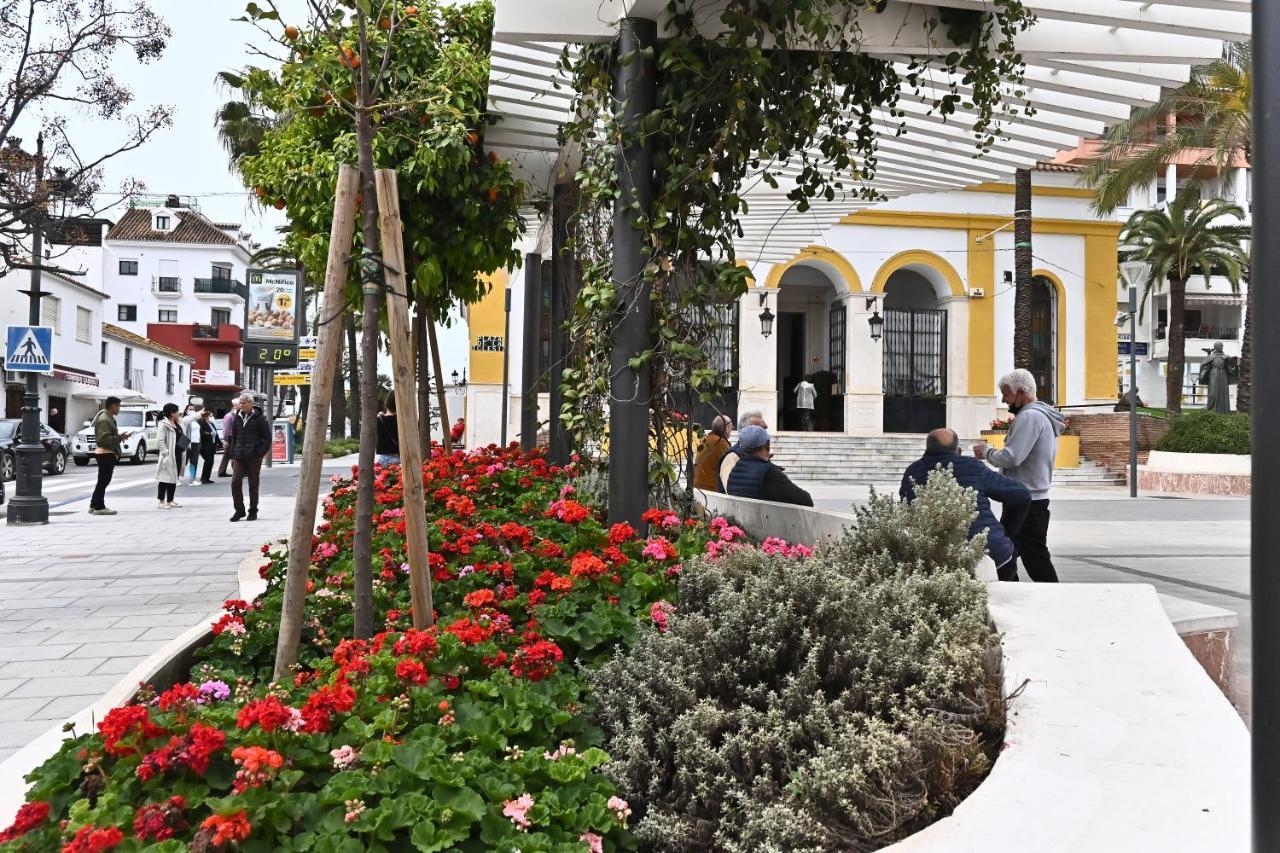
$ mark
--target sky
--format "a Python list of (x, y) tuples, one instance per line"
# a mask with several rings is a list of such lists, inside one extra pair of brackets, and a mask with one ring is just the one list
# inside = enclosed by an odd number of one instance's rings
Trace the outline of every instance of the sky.
[[(173, 34), (161, 59), (147, 65), (138, 65), (131, 51), (118, 51), (114, 68), (120, 80), (134, 91), (136, 109), (164, 103), (175, 107), (174, 127), (158, 133), (143, 147), (108, 162), (103, 190), (117, 190), (127, 176), (144, 181), (149, 193), (197, 197), (201, 212), (217, 222), (240, 222), (264, 247), (277, 244), (276, 228), (286, 222), (285, 212), (259, 208), (230, 169), (213, 124), (217, 108), (232, 96), (214, 79), (218, 71), (240, 69), (250, 64), (265, 65), (268, 60), (250, 53), (250, 43), (266, 47), (261, 35), (250, 24), (233, 20), (242, 16), (247, 0), (151, 0), (152, 8), (165, 19)], [(446, 377), (455, 369), (461, 372), (466, 362), (468, 345), (464, 326), (455, 321), (452, 328), (439, 328), (443, 370)], [(108, 148), (114, 128), (89, 116), (71, 113), (73, 138), (90, 141), (84, 147), (90, 153)], [(277, 0), (285, 18), (292, 11), (305, 20), (305, 0)], [(119, 207), (104, 214), (108, 219), (118, 216)], [(116, 201), (117, 195), (106, 195), (105, 202)], [(65, 103), (53, 108), (65, 112)]]

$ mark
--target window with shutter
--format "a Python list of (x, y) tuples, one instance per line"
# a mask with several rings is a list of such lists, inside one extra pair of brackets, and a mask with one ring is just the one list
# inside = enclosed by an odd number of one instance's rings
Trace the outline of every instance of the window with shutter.
[(76, 340), (83, 343), (91, 343), (92, 317), (92, 311), (83, 307), (77, 307), (77, 317)]
[(47, 326), (53, 328), (55, 334), (60, 334), (60, 326), (59, 322), (60, 308), (60, 301), (57, 297), (47, 296), (42, 299), (41, 325)]

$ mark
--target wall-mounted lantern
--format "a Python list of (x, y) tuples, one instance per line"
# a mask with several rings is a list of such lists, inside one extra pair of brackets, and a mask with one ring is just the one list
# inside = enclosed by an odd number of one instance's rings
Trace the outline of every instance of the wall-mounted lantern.
[(866, 299), (866, 309), (874, 311), (872, 316), (868, 318), (868, 324), (871, 337), (873, 341), (878, 342), (882, 339), (884, 320), (878, 312), (877, 307), (876, 297), (870, 297)]
[(760, 293), (760, 300), (761, 312), (759, 316), (762, 336), (767, 339), (771, 336), (775, 316), (768, 306), (768, 298), (766, 293)]

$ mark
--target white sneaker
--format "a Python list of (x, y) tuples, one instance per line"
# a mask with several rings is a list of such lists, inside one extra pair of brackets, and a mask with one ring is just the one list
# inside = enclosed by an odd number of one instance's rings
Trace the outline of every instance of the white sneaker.
[(174, 501), (170, 501), (167, 506), (170, 508), (178, 508), (182, 506), (182, 505)]
[(161, 499), (158, 503), (158, 509), (168, 509), (170, 505), (166, 502)]
[(204, 484), (200, 481), (198, 480), (194, 480), (189, 483), (189, 485), (198, 486), (202, 485)]

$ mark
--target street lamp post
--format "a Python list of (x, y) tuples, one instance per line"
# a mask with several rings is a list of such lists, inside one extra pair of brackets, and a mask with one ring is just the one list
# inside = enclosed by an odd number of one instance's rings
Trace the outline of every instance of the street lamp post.
[[(6, 516), (8, 524), (19, 525), (47, 524), (49, 520), (49, 506), (47, 497), (42, 494), (43, 458), (44, 449), (40, 442), (39, 373), (29, 372), (26, 378), (26, 386), (22, 410), (20, 443), (16, 449), (17, 467), (15, 493), (8, 505)], [(41, 303), (43, 295), (41, 288), (43, 241), (41, 226), (44, 213), (44, 177), (43, 134), (37, 135), (37, 145), (34, 163), (34, 192), (31, 216), (32, 238), (32, 267), (30, 271), (30, 289), (25, 291), (29, 298), (29, 325), (39, 325), (41, 318)]]
[(1149, 273), (1149, 265), (1140, 261), (1126, 261), (1120, 264), (1121, 273), (1128, 288), (1128, 303), (1130, 334), (1129, 351), (1130, 373), (1129, 426), (1130, 439), (1129, 468), (1129, 488), (1131, 498), (1137, 498), (1137, 456), (1138, 450), (1137, 427), (1137, 410), (1138, 393), (1136, 381), (1136, 357), (1137, 343), (1136, 323), (1138, 310), (1137, 297), (1137, 289), (1139, 284), (1144, 281)]
[(500, 444), (504, 449), (507, 445), (508, 433), (509, 371), (509, 350), (511, 299), (511, 289), (509, 284), (504, 291), (504, 313), (503, 362), (503, 382), (501, 406), (501, 435)]

